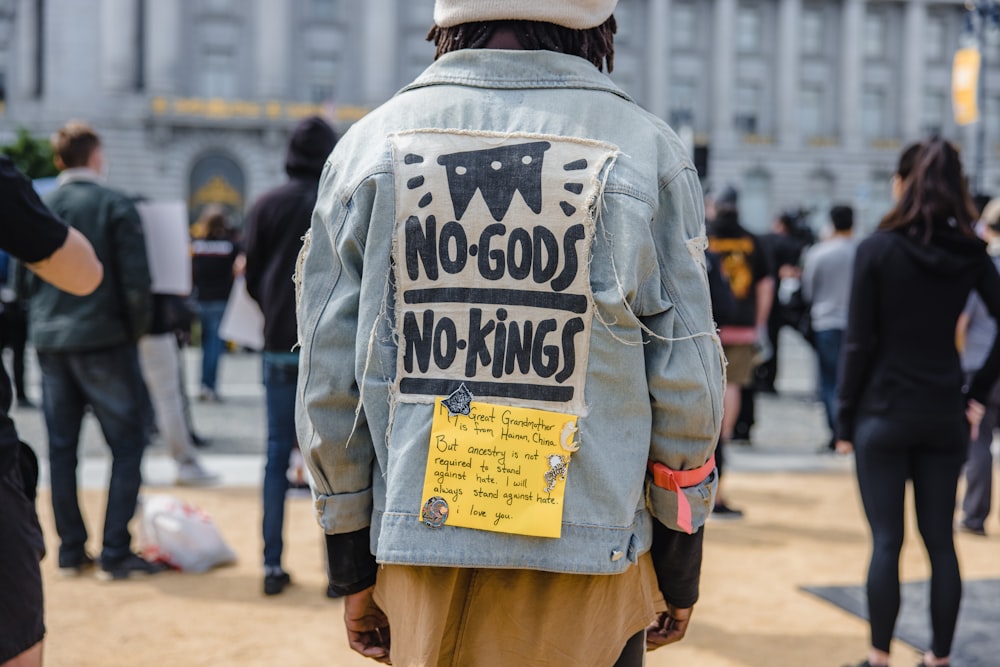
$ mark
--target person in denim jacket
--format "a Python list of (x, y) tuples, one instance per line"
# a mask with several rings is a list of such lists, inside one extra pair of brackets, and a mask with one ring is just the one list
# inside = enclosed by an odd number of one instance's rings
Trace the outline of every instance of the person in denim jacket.
[(421, 76), (346, 132), (327, 162), (297, 275), (300, 354), (297, 429), (312, 475), (316, 514), (326, 534), (331, 588), (344, 595), (349, 643), (361, 654), (391, 664), (638, 665), (645, 650), (682, 638), (698, 593), (704, 521), (714, 503), (713, 455), (722, 412), (723, 360), (712, 317), (704, 260), (705, 236), (701, 188), (686, 150), (670, 127), (635, 104), (599, 70), (613, 65), (614, 0), (477, 2), (437, 1), (432, 32), (439, 57)]

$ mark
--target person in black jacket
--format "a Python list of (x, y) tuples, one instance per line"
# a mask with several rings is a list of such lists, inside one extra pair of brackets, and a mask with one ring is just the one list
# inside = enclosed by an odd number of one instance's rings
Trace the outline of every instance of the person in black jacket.
[(887, 666), (891, 640), (900, 604), (899, 557), (904, 535), (904, 501), (907, 479), (912, 480), (918, 524), (931, 564), (930, 607), (932, 643), (922, 662), (929, 667), (948, 666), (961, 595), (961, 577), (952, 537), (956, 490), (970, 435), (979, 425), (991, 387), (1000, 373), (1000, 339), (996, 340), (982, 368), (974, 375), (967, 394), (963, 394), (964, 377), (955, 343), (956, 323), (973, 288), (980, 295), (994, 320), (1000, 315), (1000, 275), (973, 229), (978, 214), (969, 196), (957, 150), (943, 139), (932, 139), (904, 151), (893, 186), (898, 201), (873, 234), (858, 245), (854, 266), (850, 305), (843, 350), (837, 449), (842, 452), (854, 450), (861, 498), (874, 541), (867, 582), (872, 647), (863, 667)]
[(293, 275), (302, 240), (310, 225), (322, 169), (336, 142), (335, 131), (320, 117), (311, 117), (304, 120), (294, 129), (287, 151), (286, 170), (290, 178), (287, 183), (262, 195), (254, 204), (247, 218), (246, 235), (246, 283), (249, 294), (259, 304), (264, 316), (263, 382), (265, 387), (268, 435), (266, 464), (263, 489), (264, 593), (270, 595), (281, 593), (292, 579), (281, 566), (284, 501), (288, 485), (286, 473), (296, 440), (294, 419), (295, 395), (298, 373), (297, 332)]
[[(0, 363), (0, 666), (36, 667), (42, 665), (44, 626), (42, 580), (39, 563), (46, 550), (34, 503), (38, 472), (37, 460), (32, 449), (21, 441), (9, 413), (12, 397), (10, 379)], [(61, 222), (42, 204), (29, 181), (20, 174), (9, 159), (0, 156), (0, 201), (3, 205), (4, 217), (0, 230), (0, 249), (23, 262), (39, 277), (66, 293), (81, 296), (91, 293), (102, 282), (103, 266), (84, 235)]]

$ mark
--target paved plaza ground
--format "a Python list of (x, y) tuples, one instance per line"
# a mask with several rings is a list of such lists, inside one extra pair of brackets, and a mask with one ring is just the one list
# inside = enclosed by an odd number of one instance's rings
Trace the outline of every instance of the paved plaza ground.
[[(150, 449), (145, 462), (143, 494), (171, 493), (209, 512), (238, 556), (237, 564), (200, 575), (168, 573), (142, 581), (103, 583), (93, 578), (63, 579), (55, 575), (56, 544), (47, 488), (42, 489), (38, 507), (51, 554), (44, 562), (48, 631), (45, 663), (51, 667), (200, 666), (268, 667), (274, 665), (320, 664), (334, 666), (375, 665), (347, 650), (341, 618), (342, 602), (326, 599), (321, 537), (312, 516), (308, 497), (290, 497), (286, 515), (286, 564), (296, 584), (281, 596), (266, 598), (261, 594), (259, 485), (263, 470), (264, 428), (263, 401), (259, 380), (259, 356), (238, 352), (223, 359), (220, 404), (192, 403), (196, 426), (212, 443), (205, 451), (206, 464), (223, 474), (223, 485), (203, 490), (172, 487), (173, 466), (161, 444)], [(733, 446), (727, 485), (731, 500), (748, 514), (739, 522), (711, 521), (707, 528), (701, 599), (685, 641), (649, 655), (650, 666), (749, 667), (838, 666), (862, 658), (865, 652), (868, 626), (860, 619), (801, 590), (804, 586), (859, 585), (864, 579), (869, 542), (849, 459), (815, 453), (828, 438), (819, 404), (812, 401), (813, 364), (808, 347), (790, 335), (783, 339), (777, 396), (761, 396), (752, 446)], [(89, 423), (84, 432), (83, 461), (84, 506), (93, 534), (99, 535), (108, 462), (97, 425)], [(1000, 522), (991, 517), (987, 539), (961, 534), (956, 538), (966, 579), (1000, 579)], [(914, 525), (909, 525), (901, 570), (905, 581), (923, 580), (929, 573)], [(17, 410), (14, 414), (24, 438), (44, 454), (44, 432), (39, 411)], [(893, 647), (896, 665), (916, 664), (917, 652), (899, 642)], [(190, 393), (195, 394), (197, 353), (186, 354)], [(29, 386), (37, 397), (37, 369), (31, 369), (35, 383)]]

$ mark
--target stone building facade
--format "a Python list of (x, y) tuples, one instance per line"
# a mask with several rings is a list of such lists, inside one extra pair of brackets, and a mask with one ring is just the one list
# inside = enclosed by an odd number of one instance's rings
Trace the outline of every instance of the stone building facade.
[[(314, 112), (329, 117), (341, 131), (418, 74), (433, 58), (433, 48), (425, 39), (434, 0), (0, 0), (0, 143), (11, 138), (19, 126), (45, 136), (70, 117), (89, 120), (104, 137), (113, 186), (153, 199), (186, 199), (193, 211), (208, 201), (222, 201), (239, 214), (258, 194), (282, 181), (285, 139), (295, 121)], [(962, 0), (619, 0), (614, 79), (641, 104), (672, 123), (693, 148), (709, 188), (732, 182), (741, 188), (744, 219), (755, 229), (765, 230), (776, 212), (796, 205), (814, 210), (818, 226), (832, 201), (855, 204), (863, 224), (870, 228), (889, 204), (888, 179), (901, 146), (935, 131), (967, 148), (967, 166), (972, 169), (973, 130), (956, 127), (951, 117), (951, 59), (967, 35), (967, 15)], [(1000, 193), (1000, 172), (995, 165), (1000, 135), (1000, 67), (1000, 43), (990, 31), (985, 54), (987, 94), (982, 103), (986, 132), (983, 189)]]

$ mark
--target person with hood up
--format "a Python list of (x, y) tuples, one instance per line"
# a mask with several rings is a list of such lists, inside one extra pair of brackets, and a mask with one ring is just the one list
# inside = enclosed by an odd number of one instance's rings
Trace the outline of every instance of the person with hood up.
[(955, 343), (956, 324), (971, 291), (976, 290), (994, 320), (1000, 315), (1000, 275), (973, 229), (977, 217), (955, 147), (938, 137), (907, 148), (902, 155), (892, 184), (896, 205), (882, 220), (876, 232), (859, 244), (855, 260), (844, 351), (838, 420), (838, 452), (854, 451), (861, 498), (874, 543), (866, 582), (872, 645), (862, 667), (888, 666), (889, 649), (900, 604), (899, 559), (904, 533), (904, 501), (907, 479), (912, 480), (918, 527), (931, 562), (930, 607), (932, 642), (921, 664), (930, 667), (948, 666), (963, 586), (953, 540), (956, 491), (971, 431), (974, 437), (992, 386), (1000, 373), (1000, 341), (996, 341), (965, 392), (963, 374)]
[(310, 117), (300, 122), (293, 132), (287, 149), (286, 168), (288, 182), (263, 194), (254, 204), (248, 215), (246, 227), (246, 284), (249, 294), (259, 305), (264, 316), (263, 380), (267, 415), (267, 455), (263, 487), (264, 589), (266, 595), (280, 594), (292, 580), (282, 567), (284, 502), (289, 483), (286, 474), (296, 439), (294, 416), (296, 386), (298, 375), (298, 352), (293, 350), (297, 341), (294, 285), (292, 279), (298, 254), (316, 202), (320, 174), (337, 138), (333, 129), (320, 117)]

